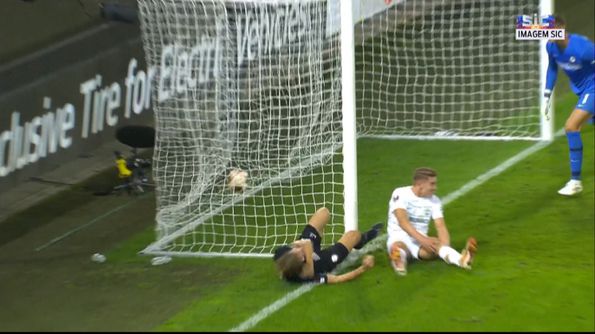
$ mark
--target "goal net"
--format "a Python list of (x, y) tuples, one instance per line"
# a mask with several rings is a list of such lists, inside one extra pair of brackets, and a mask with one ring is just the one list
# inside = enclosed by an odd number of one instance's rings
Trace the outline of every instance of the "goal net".
[[(150, 254), (186, 255), (270, 256), (274, 247), (294, 241), (317, 208), (327, 206), (333, 214), (324, 234), (323, 244), (334, 243), (344, 231), (343, 122), (340, 13), (338, 0), (139, 0), (141, 32), (148, 66), (156, 68), (152, 91), (156, 128), (156, 142), (153, 165), (157, 199), (157, 240), (142, 252)], [(355, 60), (355, 103), (358, 135), (393, 138), (540, 139), (539, 93), (540, 83), (539, 44), (514, 41), (516, 15), (538, 12), (538, 0), (507, 1), (485, 0), (421, 1), (353, 0)], [(226, 188), (226, 177), (232, 168), (240, 168), (248, 172), (248, 186), (242, 193)]]
[[(157, 67), (155, 97), (156, 143), (154, 155), (154, 173), (157, 197), (157, 242), (146, 250), (151, 253), (240, 255), (269, 256), (274, 246), (292, 242), (318, 207), (327, 206), (333, 213), (325, 234), (327, 240), (336, 239), (342, 231), (341, 106), (339, 36), (325, 37), (326, 7), (323, 1), (220, 1), (160, 0), (139, 2), (143, 43), (148, 65)], [(232, 168), (240, 168), (248, 173), (248, 187), (242, 192), (234, 192), (226, 187), (226, 177)]]
[(539, 140), (548, 134), (541, 134), (540, 99), (540, 43), (533, 41), (518, 41), (514, 39), (515, 17), (524, 13), (539, 13), (539, 1), (529, 0), (514, 1), (510, 0), (426, 0), (422, 1), (396, 1), (398, 4), (356, 24), (356, 64), (358, 92), (358, 131), (361, 135), (394, 138), (438, 138), (494, 140), (516, 139)]

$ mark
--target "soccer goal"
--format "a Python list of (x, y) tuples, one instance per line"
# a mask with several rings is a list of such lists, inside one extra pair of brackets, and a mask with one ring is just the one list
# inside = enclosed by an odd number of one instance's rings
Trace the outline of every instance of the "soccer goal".
[(364, 136), (392, 138), (434, 139), (521, 140), (552, 140), (552, 123), (540, 113), (541, 99), (547, 65), (544, 42), (530, 41), (518, 41), (511, 37), (515, 27), (514, 22), (519, 13), (538, 13), (551, 14), (551, 1), (509, 0), (455, 0), (449, 1), (427, 0), (423, 1), (397, 1), (397, 5), (359, 22), (356, 26), (356, 50), (358, 133)]
[[(451, 1), (327, 0), (139, 0), (141, 33), (148, 66), (156, 68), (152, 94), (156, 126), (156, 139), (153, 168), (157, 196), (156, 241), (143, 250), (143, 254), (191, 256), (269, 256), (275, 247), (295, 240), (311, 214), (323, 205), (329, 208), (333, 216), (326, 229), (323, 244), (331, 244), (346, 230), (357, 228), (356, 137), (516, 140), (546, 140), (552, 134), (540, 113), (540, 89), (544, 80), (538, 43), (514, 41), (515, 16), (539, 11), (539, 1), (455, 0)], [(240, 168), (248, 173), (247, 186), (242, 192), (226, 187), (229, 171)]]

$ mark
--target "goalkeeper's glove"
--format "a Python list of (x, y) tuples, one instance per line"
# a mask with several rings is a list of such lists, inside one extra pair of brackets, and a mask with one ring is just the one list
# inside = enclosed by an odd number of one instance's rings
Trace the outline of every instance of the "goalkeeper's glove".
[(544, 97), (545, 101), (544, 102), (544, 114), (546, 118), (546, 120), (550, 121), (550, 115), (549, 115), (551, 107), (551, 90), (547, 90), (547, 88), (544, 93)]

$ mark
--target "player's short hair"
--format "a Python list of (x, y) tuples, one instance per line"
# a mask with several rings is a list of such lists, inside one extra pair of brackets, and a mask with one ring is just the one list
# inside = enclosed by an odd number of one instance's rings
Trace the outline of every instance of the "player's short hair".
[(288, 245), (284, 245), (277, 248), (274, 253), (273, 260), (276, 261), (285, 254), (291, 250), (291, 247), (287, 246)]
[(564, 17), (558, 14), (554, 14), (556, 15), (553, 15), (554, 19), (554, 25), (557, 26), (564, 26), (566, 25), (566, 21), (565, 21)]
[(426, 180), (432, 177), (436, 177), (438, 173), (434, 170), (430, 168), (426, 167), (421, 167), (419, 168), (418, 168), (414, 171), (413, 180), (415, 182), (423, 180)]
[(278, 270), (282, 278), (290, 279), (297, 278), (302, 269), (304, 262), (295, 253), (290, 253), (291, 247), (283, 246), (278, 248), (275, 252), (274, 259), (276, 262)]

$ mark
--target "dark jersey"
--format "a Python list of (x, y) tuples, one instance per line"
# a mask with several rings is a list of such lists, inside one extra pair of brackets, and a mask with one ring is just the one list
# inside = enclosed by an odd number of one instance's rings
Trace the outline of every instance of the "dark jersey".
[(310, 239), (313, 246), (313, 250), (314, 278), (304, 279), (299, 277), (287, 278), (287, 281), (303, 283), (314, 283), (323, 284), (328, 282), (327, 273), (331, 272), (340, 263), (346, 258), (349, 252), (343, 244), (337, 243), (330, 247), (325, 249), (321, 249), (321, 238), (316, 229), (312, 225), (307, 225), (304, 229), (300, 237), (302, 239)]

